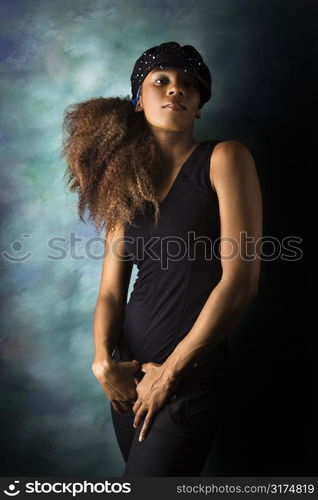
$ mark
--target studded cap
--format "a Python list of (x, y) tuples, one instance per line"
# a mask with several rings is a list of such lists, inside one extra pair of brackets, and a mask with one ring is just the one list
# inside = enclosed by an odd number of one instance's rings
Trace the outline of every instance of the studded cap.
[(180, 46), (177, 42), (171, 41), (153, 47), (144, 52), (137, 60), (135, 64), (130, 78), (131, 82), (132, 102), (134, 106), (137, 104), (140, 93), (140, 88), (144, 79), (150, 71), (156, 67), (163, 69), (165, 67), (176, 67), (183, 68), (185, 72), (195, 77), (199, 81), (201, 98), (200, 103), (200, 109), (211, 97), (212, 78), (209, 70), (198, 51), (193, 46), (189, 45)]

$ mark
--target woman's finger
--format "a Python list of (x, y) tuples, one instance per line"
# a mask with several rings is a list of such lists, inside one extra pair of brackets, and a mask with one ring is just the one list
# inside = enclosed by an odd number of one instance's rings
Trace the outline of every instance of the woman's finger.
[(145, 407), (142, 406), (141, 405), (135, 414), (134, 422), (133, 423), (133, 427), (136, 428), (137, 428), (139, 424), (142, 417), (147, 410)]
[(145, 438), (147, 434), (153, 419), (154, 413), (153, 411), (149, 410), (144, 421), (141, 431), (139, 435), (139, 441), (143, 441)]
[(142, 403), (141, 399), (137, 398), (134, 403), (132, 409), (135, 414), (136, 414), (136, 413), (142, 404)]

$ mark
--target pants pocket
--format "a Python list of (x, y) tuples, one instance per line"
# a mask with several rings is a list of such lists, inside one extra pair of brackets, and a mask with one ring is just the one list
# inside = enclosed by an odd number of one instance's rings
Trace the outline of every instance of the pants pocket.
[(185, 380), (182, 380), (183, 383), (179, 383), (179, 384), (174, 394), (171, 395), (168, 400), (168, 410), (171, 420), (177, 425), (184, 425), (187, 423), (189, 411), (189, 387)]

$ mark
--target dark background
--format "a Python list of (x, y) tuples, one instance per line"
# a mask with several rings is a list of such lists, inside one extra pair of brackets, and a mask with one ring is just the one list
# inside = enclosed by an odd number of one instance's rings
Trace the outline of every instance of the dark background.
[[(315, 267), (314, 252), (316, 225), (312, 217), (314, 211), (316, 183), (313, 173), (316, 169), (317, 129), (317, 2), (246, 2), (237, 2), (237, 19), (246, 14), (255, 28), (265, 35), (249, 48), (249, 57), (261, 66), (261, 71), (253, 74), (247, 92), (242, 91), (225, 118), (227, 134), (244, 141), (253, 153), (262, 189), (264, 217), (264, 236), (271, 236), (282, 242), (283, 238), (290, 236), (301, 238), (303, 243), (296, 245), (304, 253), (298, 261), (277, 259), (262, 262), (262, 271), (258, 295), (245, 319), (229, 334), (233, 367), (231, 409), (204, 471), (204, 475), (239, 475), (270, 476), (318, 475), (316, 424), (317, 416), (314, 412), (314, 403), (317, 399), (316, 303), (312, 300), (315, 289), (313, 276)], [(267, 80), (267, 92), (259, 101), (258, 86), (263, 84), (262, 78)], [(273, 246), (265, 243), (263, 250), (269, 256), (273, 250)], [(277, 71), (270, 70), (274, 59)], [(276, 257), (280, 251), (276, 245)]]

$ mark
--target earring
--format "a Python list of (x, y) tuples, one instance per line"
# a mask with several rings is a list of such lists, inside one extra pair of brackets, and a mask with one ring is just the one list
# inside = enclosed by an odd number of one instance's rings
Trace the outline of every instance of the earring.
[(202, 115), (201, 114), (199, 110), (196, 115), (196, 116), (198, 119), (201, 118)]

